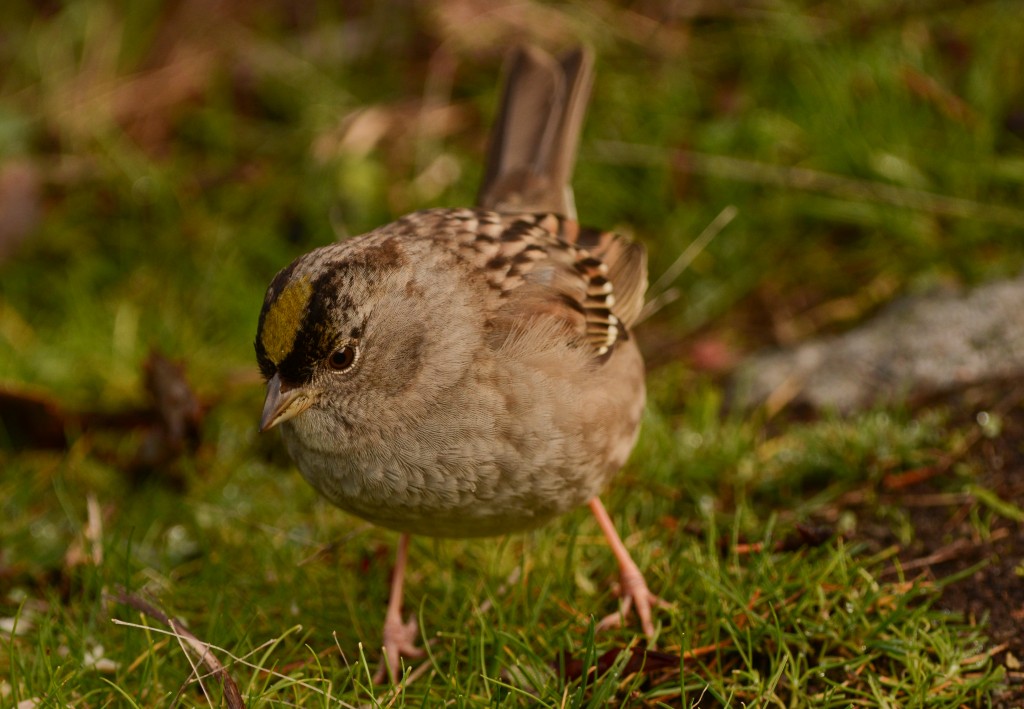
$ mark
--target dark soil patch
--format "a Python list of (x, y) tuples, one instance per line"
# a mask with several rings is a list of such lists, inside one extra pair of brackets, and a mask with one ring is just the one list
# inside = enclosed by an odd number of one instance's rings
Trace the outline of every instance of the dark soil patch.
[[(1024, 707), (1024, 523), (993, 513), (985, 535), (978, 532), (985, 526), (972, 519), (972, 509), (978, 509), (977, 501), (957, 483), (950, 485), (951, 475), (947, 472), (883, 496), (881, 503), (906, 510), (915, 531), (915, 541), (900, 551), (900, 559), (908, 579), (922, 577), (940, 581), (963, 574), (945, 586), (935, 607), (962, 614), (967, 620), (986, 623), (992, 645), (1001, 649), (992, 657), (1006, 668), (1007, 688), (996, 696), (994, 707)], [(1005, 381), (997, 390), (994, 385), (961, 392), (947, 401), (958, 423), (973, 424), (982, 412), (999, 417), (1001, 425), (996, 434), (988, 438), (979, 433), (962, 460), (976, 473), (979, 486), (995, 494), (1002, 501), (1024, 510), (1024, 382), (1007, 388)], [(869, 525), (865, 533), (869, 541), (882, 545), (895, 544), (890, 525)]]

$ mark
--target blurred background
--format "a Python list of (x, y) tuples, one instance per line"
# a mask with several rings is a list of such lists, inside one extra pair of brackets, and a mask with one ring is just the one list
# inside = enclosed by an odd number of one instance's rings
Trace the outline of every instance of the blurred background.
[(473, 202), (503, 54), (509, 45), (529, 40), (556, 49), (582, 41), (594, 46), (600, 60), (575, 183), (583, 221), (629, 231), (648, 244), (654, 278), (725, 208), (735, 204), (739, 215), (676, 282), (683, 298), (661, 312), (647, 339), (658, 343), (655, 361), (689, 355), (695, 334), (715, 331), (729, 353), (789, 342), (851, 323), (895, 295), (947, 284), (970, 284), (1019, 272), (1022, 258), (1024, 159), (1024, 19), (1014, 3), (905, 2), (812, 3), (776, 2), (496, 4), (470, 1), (410, 3), (156, 2), (108, 2), (6, 2), (0, 12), (0, 269), (0, 379), (51, 388), (78, 402), (116, 402), (138, 396), (141, 360), (152, 345), (187, 362), (198, 387), (216, 390), (251, 371), (251, 343), (263, 291), (273, 274), (297, 254), (346, 234), (358, 234), (413, 209)]
[[(798, 0), (491, 2), (472, 0), (397, 2), (7, 0), (0, 5), (0, 456), (4, 514), (0, 577), (7, 617), (32, 598), (97, 597), (114, 580), (158, 594), (217, 637), (263, 638), (292, 622), (294, 584), (309, 584), (327, 598), (337, 593), (335, 572), (285, 571), (340, 537), (355, 569), (384, 558), (364, 595), (385, 598), (388, 537), (319, 504), (290, 467), (276, 438), (256, 436), (262, 393), (251, 347), (264, 291), (276, 271), (305, 251), (344, 236), (359, 234), (415, 209), (473, 203), (503, 58), (515, 43), (535, 42), (553, 51), (584, 42), (597, 51), (596, 81), (574, 182), (581, 221), (626, 232), (648, 245), (653, 281), (708, 228), (717, 235), (670, 285), (670, 301), (638, 332), (650, 367), (655, 423), (638, 456), (661, 451), (664, 480), (713, 439), (729, 372), (749, 354), (851, 330), (894, 299), (1018, 276), (1024, 263), (1024, 18), (1019, 2), (926, 0), (802, 1)], [(730, 480), (751, 478), (732, 448), (705, 453), (683, 493), (672, 487), (672, 501), (637, 502), (640, 518), (694, 512)], [(70, 646), (90, 648), (107, 617), (70, 605)], [(917, 428), (900, 429), (894, 457), (911, 465), (918, 449), (937, 444)], [(375, 638), (375, 622), (358, 625), (358, 600), (347, 596), (336, 612), (350, 611), (353, 637)], [(209, 608), (240, 601), (256, 620), (216, 620)], [(74, 570), (96, 561), (97, 548), (109, 555), (105, 572)], [(756, 530), (771, 516), (765, 511), (744, 522)], [(739, 505), (731, 491), (718, 505)]]

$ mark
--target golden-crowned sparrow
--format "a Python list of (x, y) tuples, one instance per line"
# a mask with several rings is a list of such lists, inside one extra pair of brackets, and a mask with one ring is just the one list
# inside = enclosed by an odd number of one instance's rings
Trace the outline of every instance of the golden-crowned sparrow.
[(662, 602), (651, 594), (597, 497), (628, 456), (636, 439), (645, 397), (643, 360), (628, 330), (640, 313), (647, 281), (645, 250), (615, 234), (578, 226), (569, 182), (591, 78), (592, 55), (577, 49), (556, 60), (534, 48), (510, 55), (504, 96), (477, 208), (422, 210), (361, 236), (316, 249), (280, 271), (269, 286), (259, 320), (255, 354), (268, 385), (260, 430), (280, 426), (287, 449), (307, 481), (335, 505), (368, 521), (402, 532), (384, 629), (385, 666), (395, 673), (401, 655), (417, 655), (415, 622), (401, 619), (402, 586), (409, 534), (450, 537), (495, 535), (529, 529), (588, 502), (621, 566), (623, 616), (635, 605), (648, 638), (654, 634), (650, 608)]

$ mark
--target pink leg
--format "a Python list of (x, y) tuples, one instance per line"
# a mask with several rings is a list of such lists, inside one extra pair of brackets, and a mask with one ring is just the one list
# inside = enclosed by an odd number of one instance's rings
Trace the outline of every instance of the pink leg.
[(654, 629), (652, 618), (652, 607), (668, 607), (668, 603), (654, 595), (650, 592), (641, 572), (633, 560), (619, 536), (611, 519), (600, 500), (595, 497), (590, 501), (589, 506), (605, 536), (619, 564), (620, 569), (621, 599), (621, 608), (619, 613), (612, 614), (599, 621), (598, 630), (617, 627), (627, 615), (634, 605), (644, 633), (653, 647)]
[(404, 579), (410, 536), (402, 533), (399, 540), (383, 630), (383, 640), (384, 656), (374, 678), (375, 683), (381, 683), (388, 677), (394, 682), (401, 668), (400, 656), (419, 657), (423, 655), (423, 650), (416, 646), (415, 642), (418, 634), (416, 618), (412, 618), (407, 622), (403, 621), (401, 616)]

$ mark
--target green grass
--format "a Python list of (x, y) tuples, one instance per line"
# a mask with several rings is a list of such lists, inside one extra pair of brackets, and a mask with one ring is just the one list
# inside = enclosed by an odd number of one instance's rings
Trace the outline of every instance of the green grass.
[[(797, 423), (727, 409), (725, 385), (676, 361), (649, 373), (650, 404), (639, 446), (605, 501), (654, 589), (675, 606), (658, 614), (660, 651), (687, 659), (669, 667), (634, 671), (625, 652), (603, 672), (566, 677), (569, 661), (585, 666), (638, 640), (637, 626), (595, 635), (593, 621), (614, 609), (615, 564), (594, 523), (580, 510), (528, 536), (476, 541), (414, 541), (406, 596), (431, 654), (396, 694), (372, 684), (395, 537), (328, 507), (297, 476), (276, 438), (255, 433), (261, 398), (250, 347), (265, 285), (294, 256), (340, 235), (360, 233), (414, 208), (472, 202), (503, 47), (517, 36), (496, 17), (449, 25), (441, 3), (344, 15), (229, 4), (212, 18), (152, 0), (130, 6), (78, 0), (37, 12), (31, 3), (6, 3), (0, 19), (0, 171), (14, 159), (32, 165), (41, 179), (39, 228), (0, 267), (0, 385), (38, 391), (70, 409), (113, 411), (144, 404), (142, 362), (152, 346), (181, 360), (208, 411), (198, 451), (148, 471), (131, 470), (145, 432), (69, 430), (67, 451), (0, 451), (0, 679), (2, 706), (203, 706), (188, 654), (162, 624), (109, 599), (120, 587), (148, 599), (214, 647), (250, 706), (733, 706), (984, 706), (1002, 683), (983, 624), (934, 609), (944, 581), (900, 574), (896, 549), (863, 530), (882, 524), (902, 546), (914, 541), (906, 513), (877, 496), (883, 478), (961, 453), (965, 430), (937, 412), (890, 410)], [(631, 230), (649, 246), (655, 276), (727, 205), (740, 214), (676, 282), (682, 297), (647, 326), (677, 343), (710, 334), (740, 351), (846, 326), (878, 304), (864, 293), (881, 282), (885, 297), (1018, 274), (1024, 261), (1024, 141), (1020, 127), (1023, 19), (1013, 3), (816, 5), (788, 2), (651, 25), (634, 6), (574, 4), (529, 7), (549, 32), (582, 37), (598, 49), (598, 76), (575, 183), (584, 221)], [(981, 534), (991, 520), (1020, 512), (984, 489), (969, 465), (947, 473), (942, 489), (976, 491), (969, 508)], [(451, 111), (443, 121), (419, 123), (416, 110), (425, 87), (446, 85), (439, 48), (455, 63), (450, 93), (431, 94)], [(837, 534), (820, 544), (774, 551), (801, 523), (825, 524)], [(857, 314), (814, 318), (815, 307), (848, 296), (865, 304)], [(379, 141), (361, 144), (347, 128), (355, 120), (382, 131)], [(102, 519), (102, 533), (87, 540), (90, 498)], [(222, 702), (216, 679), (206, 678), (213, 706)]]
[[(493, 540), (414, 543), (407, 601), (431, 647), (428, 669), (402, 690), (406, 704), (599, 706), (607, 699), (674, 706), (730, 704), (849, 706), (972, 706), (992, 690), (1000, 675), (987, 659), (983, 631), (930, 608), (937, 584), (906, 581), (892, 565), (895, 547), (872, 553), (837, 539), (791, 552), (736, 551), (741, 540), (764, 541), (766, 549), (792, 529), (783, 517), (806, 514), (883, 471), (916, 465), (924, 445), (944, 432), (940, 425), (874, 414), (846, 423), (831, 421), (794, 427), (781, 437), (761, 440), (747, 420), (706, 425), (704, 410), (715, 405), (713, 388), (699, 389), (675, 425), (656, 400), (641, 445), (608, 502), (653, 586), (676, 607), (659, 613), (659, 648), (672, 654), (695, 653), (679, 667), (624, 674), (614, 666), (598, 678), (567, 680), (557, 670), (568, 658), (592, 665), (597, 657), (636, 640), (635, 627), (594, 637), (593, 619), (613, 610), (614, 562), (593, 522), (580, 511), (532, 535)], [(10, 698), (103, 706), (133, 696), (140, 706), (166, 705), (192, 672), (184, 651), (164, 626), (106, 598), (121, 586), (152, 600), (214, 646), (250, 706), (388, 704), (388, 691), (371, 685), (394, 536), (346, 517), (320, 501), (282, 460), (268, 461), (237, 441), (252, 433), (243, 405), (214, 417), (215, 447), (183, 496), (154, 483), (130, 489), (115, 469), (71, 454), (16, 458), (4, 483), (6, 560), (18, 562), (8, 583), (7, 608), (25, 628), (5, 646)], [(86, 525), (83, 497), (92, 493), (104, 508), (103, 564), (67, 565), (63, 553)], [(204, 703), (193, 685), (183, 690), (186, 705)], [(819, 479), (823, 468), (835, 472), (827, 486)], [(798, 490), (819, 489), (809, 502)], [(112, 663), (98, 670), (97, 655)], [(756, 465), (765, 476), (746, 474)]]

